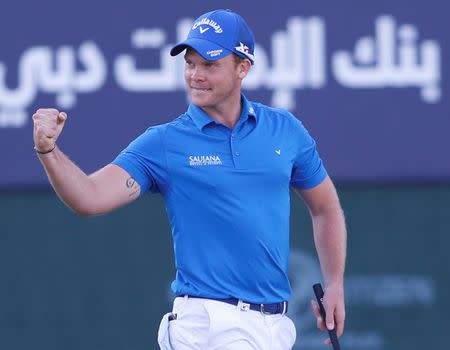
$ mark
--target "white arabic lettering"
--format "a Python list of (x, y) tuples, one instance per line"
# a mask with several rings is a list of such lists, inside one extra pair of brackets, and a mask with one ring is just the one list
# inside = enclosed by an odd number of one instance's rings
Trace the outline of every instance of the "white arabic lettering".
[[(244, 89), (258, 89), (262, 87), (273, 89), (272, 105), (289, 109), (295, 109), (295, 89), (309, 87), (318, 89), (325, 84), (325, 64), (324, 21), (316, 17), (305, 20), (299, 17), (293, 17), (287, 21), (287, 32), (279, 31), (273, 34), (271, 55), (272, 67), (269, 67), (269, 57), (263, 48), (257, 44), (255, 49), (257, 62), (244, 82)], [(164, 33), (159, 29), (139, 29), (132, 34), (132, 45), (139, 49), (155, 49), (160, 50), (160, 68), (154, 69), (137, 69), (135, 59), (130, 55), (120, 55), (115, 62), (115, 73), (118, 84), (125, 90), (136, 92), (172, 91), (178, 89), (184, 89), (183, 73), (184, 61), (178, 55), (176, 61), (168, 54), (173, 44), (166, 44), (166, 38), (161, 34), (156, 34), (155, 30)], [(185, 38), (190, 29), (191, 20), (187, 19), (177, 25), (177, 38), (180, 42)], [(146, 45), (137, 45), (135, 38), (138, 34)], [(152, 40), (153, 36), (159, 40)]]
[(308, 87), (316, 89), (325, 85), (325, 44), (324, 21), (316, 16), (305, 20), (299, 17), (292, 17), (287, 21), (287, 32), (279, 31), (275, 32), (272, 37), (271, 54), (272, 68), (269, 67), (269, 57), (263, 48), (257, 44), (255, 51), (257, 62), (244, 82), (244, 87), (248, 89), (257, 89), (263, 87), (274, 90), (271, 103), (274, 107), (280, 107), (292, 110), (296, 107), (294, 90)]
[(132, 43), (134, 47), (142, 49), (148, 48), (160, 50), (160, 55), (161, 69), (136, 69), (136, 60), (130, 55), (121, 55), (116, 59), (114, 69), (117, 82), (124, 89), (130, 91), (170, 91), (175, 89), (177, 84), (176, 73), (176, 61), (170, 58), (170, 51), (171, 45), (164, 45), (166, 40), (165, 33), (160, 29), (139, 29), (132, 33)]
[[(0, 127), (8, 126), (17, 127), (23, 126), (27, 119), (26, 109), (36, 96), (39, 91), (56, 94), (56, 104), (63, 108), (72, 108), (76, 101), (76, 92), (85, 93), (93, 92), (103, 85), (107, 75), (106, 63), (102, 53), (94, 43), (86, 42), (80, 46), (78, 54), (81, 64), (85, 67), (84, 71), (76, 71), (76, 51), (70, 47), (61, 47), (54, 52), (50, 47), (33, 47), (25, 51), (19, 60), (19, 76), (17, 89), (8, 89), (6, 85), (6, 66), (0, 62)], [(55, 58), (54, 65), (52, 58), (53, 54)]]
[[(441, 97), (440, 82), (441, 78), (440, 45), (434, 40), (426, 40), (418, 45), (418, 31), (413, 25), (405, 24), (397, 28), (393, 17), (384, 15), (375, 20), (375, 37), (362, 37), (356, 42), (353, 54), (345, 51), (339, 51), (332, 55), (332, 71), (336, 80), (344, 87), (355, 88), (420, 87), (423, 101), (435, 104)], [(56, 105), (65, 109), (75, 107), (78, 93), (91, 93), (100, 89), (105, 83), (107, 76), (107, 64), (104, 56), (97, 45), (92, 42), (85, 42), (78, 49), (68, 46), (55, 49), (45, 46), (31, 47), (22, 54), (18, 61), (18, 82), (16, 88), (8, 88), (6, 82), (7, 66), (0, 61), (0, 127), (23, 127), (28, 119), (26, 109), (40, 92), (56, 94)], [(325, 21), (318, 17), (305, 18), (292, 17), (287, 20), (286, 29), (274, 32), (271, 38), (270, 52), (257, 43), (255, 47), (256, 62), (244, 82), (243, 89), (254, 90), (265, 88), (273, 92), (271, 105), (292, 110), (296, 107), (295, 90), (308, 88), (319, 89), (326, 85)], [(163, 92), (184, 90), (184, 61), (182, 55), (173, 58), (168, 54), (172, 44), (168, 42), (164, 28), (141, 28), (131, 32), (131, 46), (138, 50), (157, 50), (159, 62), (152, 68), (139, 67), (137, 60), (132, 54), (119, 54), (113, 62), (115, 80), (122, 90), (133, 92)], [(192, 19), (186, 18), (176, 22), (176, 42), (183, 41), (191, 28)]]
[(397, 43), (395, 23), (392, 16), (381, 16), (376, 21), (376, 31), (375, 38), (365, 37), (359, 39), (355, 47), (353, 60), (350, 53), (343, 51), (336, 52), (333, 57), (333, 70), (336, 78), (342, 85), (352, 88), (371, 88), (416, 86), (421, 88), (421, 94), (424, 101), (429, 102), (437, 102), (440, 98), (441, 93), (439, 85), (440, 77), (440, 48), (436, 41), (426, 40), (420, 46), (420, 58), (421, 64), (418, 63), (419, 55), (416, 44), (417, 36), (417, 31), (413, 25), (402, 25), (398, 31), (398, 48), (396, 52)]

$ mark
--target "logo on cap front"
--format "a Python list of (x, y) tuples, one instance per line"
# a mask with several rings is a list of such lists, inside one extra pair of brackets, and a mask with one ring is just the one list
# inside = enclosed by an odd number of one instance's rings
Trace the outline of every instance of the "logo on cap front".
[(208, 51), (206, 54), (212, 58), (218, 56), (220, 56), (223, 52), (223, 50), (221, 49), (216, 50)]
[[(209, 26), (214, 29), (215, 33), (219, 33), (218, 34), (223, 32), (223, 30), (219, 24), (213, 20), (212, 20), (208, 18), (204, 18), (193, 24), (192, 30), (194, 30), (198, 27), (203, 25), (208, 26)], [(200, 27), (199, 29), (201, 33), (202, 34), (208, 30), (210, 28), (206, 28)]]

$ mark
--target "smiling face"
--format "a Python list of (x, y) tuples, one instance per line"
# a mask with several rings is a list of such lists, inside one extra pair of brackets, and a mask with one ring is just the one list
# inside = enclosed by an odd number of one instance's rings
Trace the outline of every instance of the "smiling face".
[(184, 72), (186, 87), (188, 93), (193, 104), (203, 109), (207, 112), (208, 109), (217, 110), (223, 109), (220, 106), (226, 106), (231, 103), (240, 103), (240, 93), (242, 80), (247, 74), (251, 64), (245, 60), (237, 60), (232, 53), (221, 59), (214, 61), (209, 61), (205, 59), (193, 49), (187, 49), (185, 56), (185, 68)]

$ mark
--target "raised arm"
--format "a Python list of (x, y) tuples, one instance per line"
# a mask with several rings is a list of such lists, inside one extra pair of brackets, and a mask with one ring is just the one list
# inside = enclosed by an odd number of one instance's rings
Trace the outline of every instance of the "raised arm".
[(66, 113), (53, 109), (39, 109), (33, 116), (34, 128), (33, 135), (36, 151), (51, 184), (62, 201), (73, 210), (81, 215), (97, 215), (105, 213), (131, 202), (139, 196), (140, 190), (140, 185), (130, 177), (126, 171), (116, 165), (110, 164), (90, 175), (86, 174), (77, 166), (56, 146), (56, 142), (63, 128), (67, 117)]
[(319, 185), (311, 189), (306, 190), (296, 191), (302, 197), (309, 209), (311, 215), (313, 226), (315, 243), (319, 258), (325, 285), (325, 291), (323, 303), (326, 311), (327, 317), (326, 321), (321, 319), (317, 303), (312, 302), (313, 310), (317, 318), (318, 327), (325, 330), (325, 322), (328, 329), (336, 328), (338, 336), (342, 335), (344, 328), (345, 314), (344, 291), (344, 275), (346, 255), (346, 231), (344, 215), (334, 186), (330, 178), (326, 177), (324, 181)]

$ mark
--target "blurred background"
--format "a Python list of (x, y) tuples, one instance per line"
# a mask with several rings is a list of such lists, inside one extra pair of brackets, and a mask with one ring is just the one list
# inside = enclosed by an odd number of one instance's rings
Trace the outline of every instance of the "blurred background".
[[(169, 57), (170, 46), (185, 37), (192, 20), (208, 10), (228, 7), (244, 16), (256, 35), (256, 63), (244, 86), (248, 99), (291, 110), (314, 135), (327, 169), (337, 185), (348, 224), (349, 245), (346, 279), (347, 327), (341, 343), (344, 349), (444, 349), (450, 341), (448, 247), (450, 240), (450, 150), (449, 71), (449, 4), (443, 0), (349, 1), (193, 1), (55, 1), (3, 0), (0, 5), (0, 284), (0, 349), (157, 349), (156, 334), (161, 316), (170, 308), (172, 297), (169, 285), (174, 276), (172, 241), (162, 198), (148, 195), (126, 207), (100, 217), (80, 218), (62, 204), (52, 190), (33, 149), (31, 116), (38, 107), (55, 107), (70, 114), (58, 144), (87, 174), (110, 162), (127, 144), (151, 125), (169, 121), (185, 111), (186, 103), (182, 77), (183, 59)], [(290, 274), (293, 290), (289, 313), (297, 325), (298, 339), (294, 349), (326, 349), (307, 302), (313, 297), (311, 285), (321, 279), (313, 242), (309, 215), (300, 199), (292, 195)]]

